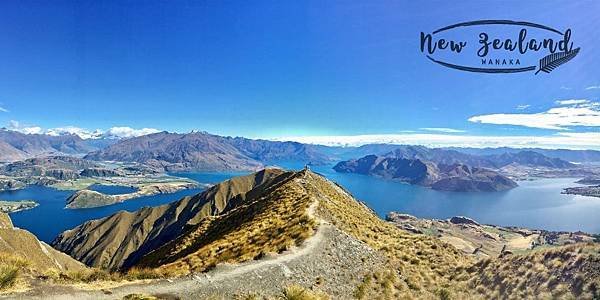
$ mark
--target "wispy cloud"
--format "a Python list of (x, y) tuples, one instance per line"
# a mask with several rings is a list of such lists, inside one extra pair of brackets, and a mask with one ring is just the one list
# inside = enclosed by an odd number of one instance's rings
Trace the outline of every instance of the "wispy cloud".
[(3, 107), (0, 107), (0, 112), (9, 112), (9, 110)]
[(465, 132), (464, 130), (460, 130), (451, 128), (435, 127), (428, 127), (424, 128), (420, 128), (420, 130), (430, 131), (434, 132), (453, 133), (461, 133)]
[(431, 147), (474, 147), (478, 148), (491, 147), (508, 147), (521, 148), (534, 147), (554, 149), (558, 148), (573, 149), (595, 149), (600, 150), (600, 132), (584, 132), (578, 133), (563, 132), (545, 136), (500, 136), (433, 134), (388, 134), (333, 136), (293, 136), (276, 138), (271, 140), (286, 141), (294, 141), (303, 143), (333, 146), (359, 146), (367, 144), (379, 143), (392, 144), (404, 144), (421, 145)]
[(518, 110), (524, 110), (530, 107), (532, 105), (526, 104), (522, 104), (524, 105), (519, 105), (515, 108)]
[(159, 132), (159, 129), (149, 128), (134, 129), (130, 127), (113, 127), (106, 131), (104, 136), (108, 136), (122, 138), (127, 138), (140, 136)]
[(571, 99), (569, 100), (562, 100), (556, 101), (557, 107), (551, 108), (547, 111), (535, 113), (529, 113), (507, 114), (503, 113), (473, 116), (467, 120), (476, 123), (503, 125), (511, 125), (545, 129), (562, 130), (567, 130), (571, 127), (581, 126), (590, 127), (596, 127), (600, 126), (600, 103), (582, 99)]
[(589, 86), (585, 88), (585, 90), (589, 90), (600, 89), (600, 85), (595, 85), (593, 86)]
[(560, 89), (565, 90), (571, 90), (572, 88), (571, 87), (561, 86)]

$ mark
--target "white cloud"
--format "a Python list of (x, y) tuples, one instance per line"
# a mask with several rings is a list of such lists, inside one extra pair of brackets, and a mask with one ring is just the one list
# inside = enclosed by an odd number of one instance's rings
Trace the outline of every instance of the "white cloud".
[(598, 85), (594, 86), (589, 86), (584, 89), (587, 90), (600, 89), (600, 86)]
[(590, 101), (586, 99), (570, 99), (568, 100), (559, 100), (555, 101), (556, 104), (561, 105), (573, 105), (590, 103)]
[(46, 130), (46, 134), (54, 136), (67, 135), (69, 134), (76, 135), (83, 139), (93, 139), (102, 138), (103, 132), (99, 129), (92, 131), (85, 129), (73, 126), (67, 126), (65, 127), (61, 127), (53, 128)]
[(561, 86), (560, 89), (565, 90), (571, 90), (572, 88), (571, 87)]
[(448, 128), (432, 127), (429, 127), (425, 128), (420, 128), (420, 130), (431, 131), (435, 132), (452, 133), (462, 133), (466, 131), (462, 130)]
[(367, 144), (379, 143), (392, 144), (404, 144), (421, 145), (431, 147), (474, 147), (478, 148), (491, 147), (508, 147), (521, 148), (534, 147), (554, 149), (558, 148), (573, 149), (595, 149), (600, 150), (600, 132), (568, 133), (562, 132), (553, 135), (541, 136), (485, 136), (434, 134), (384, 134), (364, 135), (342, 136), (297, 136), (276, 138), (271, 140), (284, 141), (294, 141), (303, 143), (333, 146), (359, 146)]
[(0, 112), (9, 112), (9, 110), (3, 107), (0, 107)]
[(70, 135), (76, 135), (83, 139), (115, 138), (115, 139), (135, 137), (148, 134), (159, 132), (159, 130), (152, 128), (135, 129), (130, 127), (120, 126), (122, 127), (113, 127), (105, 131), (100, 129), (90, 130), (83, 128), (72, 126), (68, 126), (52, 128), (45, 130), (38, 126), (24, 125), (17, 121), (11, 120), (8, 125), (7, 129), (27, 134), (45, 134), (53, 136)]
[(528, 104), (522, 104), (524, 105), (519, 105), (515, 108), (518, 110), (524, 110), (530, 107), (530, 105)]
[(150, 128), (134, 129), (130, 127), (111, 127), (105, 134), (106, 137), (125, 138), (135, 137), (150, 134), (159, 132), (159, 130), (158, 129)]
[(562, 130), (566, 130), (570, 127), (582, 126), (591, 127), (596, 127), (600, 126), (600, 111), (599, 109), (600, 103), (582, 99), (573, 99), (569, 100), (560, 100), (555, 103), (559, 105), (544, 112), (534, 113), (503, 114), (505, 113), (473, 116), (467, 120), (476, 123), (503, 125), (511, 125), (545, 129)]

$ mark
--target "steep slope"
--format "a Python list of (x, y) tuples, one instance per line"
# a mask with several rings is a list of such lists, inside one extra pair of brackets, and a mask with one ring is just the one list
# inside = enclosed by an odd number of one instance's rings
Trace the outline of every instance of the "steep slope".
[(25, 134), (18, 132), (4, 129), (0, 129), (0, 161), (13, 161), (42, 155), (59, 154), (84, 154), (97, 149), (86, 142), (76, 135), (71, 135), (53, 136), (42, 134)]
[(500, 191), (510, 189), (517, 186), (515, 182), (508, 178), (496, 172), (489, 169), (468, 166), (461, 164), (446, 165), (441, 163), (437, 164), (419, 159), (413, 159), (399, 158), (395, 156), (380, 156), (370, 155), (359, 159), (340, 162), (334, 168), (337, 172), (350, 173), (355, 173), (374, 176), (430, 187), (437, 190), (464, 192), (487, 191)]
[(0, 140), (0, 161), (5, 162), (15, 161), (24, 159), (28, 157), (28, 154), (14, 147), (8, 143), (4, 141)]
[(488, 259), (482, 260), (470, 267), (466, 268), (460, 278), (467, 278), (467, 286), (486, 299), (599, 299), (600, 293), (600, 245), (596, 244), (578, 244), (560, 247), (549, 248), (520, 255), (511, 255), (498, 259)]
[(74, 271), (86, 269), (84, 265), (65, 254), (54, 249), (45, 243), (39, 240), (32, 234), (28, 231), (13, 227), (12, 223), (8, 215), (4, 213), (0, 213), (0, 253), (8, 254), (22, 258), (30, 269), (40, 274), (50, 269), (54, 269), (60, 271)]
[(241, 203), (248, 197), (259, 191), (263, 187), (273, 183), (286, 173), (278, 169), (268, 169), (246, 176), (237, 177), (214, 186), (204, 192), (192, 197), (186, 197), (173, 203), (152, 208), (148, 207), (132, 213), (123, 211), (102, 219), (89, 221), (71, 230), (64, 232), (53, 241), (52, 245), (56, 248), (89, 265), (113, 270), (131, 266), (147, 253), (183, 234), (189, 227), (199, 224), (203, 218), (216, 215)]

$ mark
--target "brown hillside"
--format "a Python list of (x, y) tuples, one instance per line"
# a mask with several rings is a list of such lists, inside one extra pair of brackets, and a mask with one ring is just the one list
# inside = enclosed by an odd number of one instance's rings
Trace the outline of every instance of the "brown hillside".
[(21, 256), (27, 260), (29, 266), (35, 270), (44, 271), (51, 268), (62, 271), (83, 270), (85, 266), (67, 255), (56, 250), (45, 243), (39, 240), (32, 234), (28, 231), (13, 227), (12, 223), (8, 215), (4, 213), (0, 213), (0, 253), (8, 253), (12, 255)]
[(258, 187), (268, 185), (277, 180), (285, 172), (278, 169), (267, 169), (250, 175), (237, 177), (216, 185), (205, 191), (193, 197), (185, 197), (180, 200), (169, 204), (151, 208), (147, 207), (132, 213), (123, 211), (102, 219), (87, 222), (71, 230), (65, 231), (52, 242), (53, 246), (90, 266), (113, 270), (129, 267), (136, 263), (140, 258), (149, 252), (176, 238), (197, 224), (205, 217), (217, 215), (225, 210), (238, 205), (253, 194)]

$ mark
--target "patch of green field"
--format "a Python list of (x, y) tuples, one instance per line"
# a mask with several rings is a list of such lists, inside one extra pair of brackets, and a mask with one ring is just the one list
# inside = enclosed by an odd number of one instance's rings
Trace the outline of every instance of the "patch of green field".
[(50, 186), (56, 189), (61, 190), (80, 190), (85, 189), (94, 184), (111, 185), (115, 184), (109, 181), (96, 178), (82, 178), (80, 179), (72, 180), (60, 181)]

